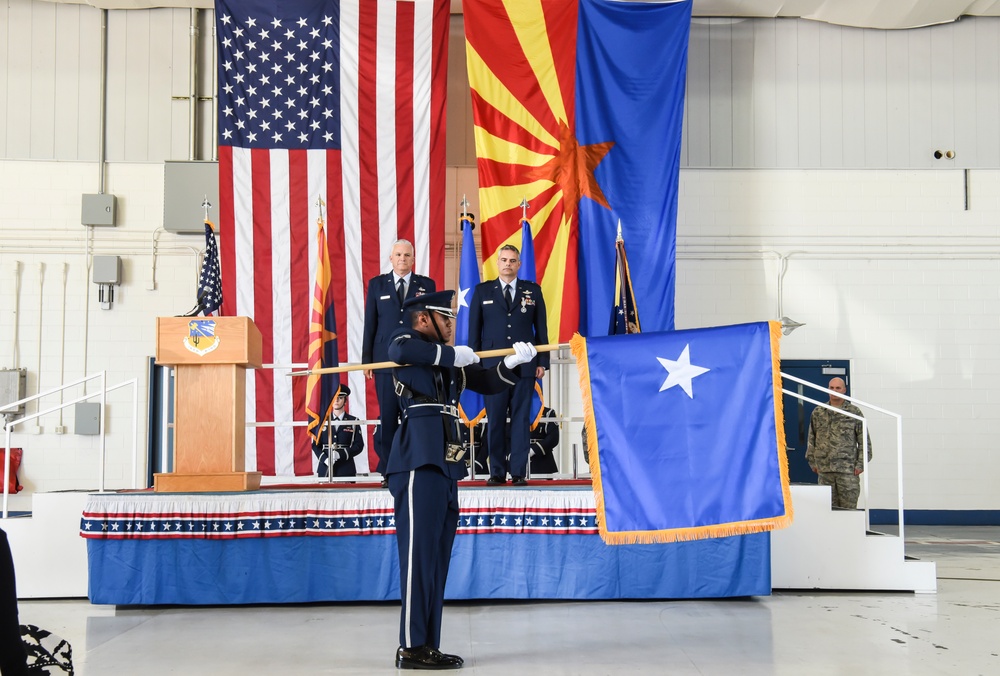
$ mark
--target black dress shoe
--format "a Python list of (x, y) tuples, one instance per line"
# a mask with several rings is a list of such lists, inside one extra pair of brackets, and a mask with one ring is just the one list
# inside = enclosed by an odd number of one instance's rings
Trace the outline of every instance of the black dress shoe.
[(433, 648), (427, 648), (427, 650), (434, 653), (444, 659), (451, 661), (455, 663), (460, 667), (464, 665), (464, 660), (460, 656), (451, 654), (442, 653), (438, 650)]
[(408, 649), (401, 647), (397, 650), (395, 665), (397, 669), (443, 670), (448, 669), (457, 669), (463, 667), (464, 661), (458, 656), (444, 654), (435, 649), (428, 646), (421, 646)]
[(512, 476), (512, 484), (516, 486), (522, 486), (527, 485), (527, 481), (524, 477), (516, 476)]
[(506, 483), (506, 479), (502, 477), (496, 476), (490, 476), (486, 483), (489, 485), (503, 485)]

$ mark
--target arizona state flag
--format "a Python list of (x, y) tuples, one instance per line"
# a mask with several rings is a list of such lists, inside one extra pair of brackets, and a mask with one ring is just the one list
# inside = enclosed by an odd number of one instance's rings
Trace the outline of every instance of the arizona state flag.
[(583, 335), (604, 335), (614, 294), (613, 255), (617, 220), (628, 223), (637, 304), (643, 306), (645, 331), (673, 329), (677, 195), (691, 2), (622, 2), (615, 0), (464, 0), (468, 74), (471, 88), (480, 191), (482, 257), (486, 279), (496, 276), (496, 253), (505, 243), (517, 244), (522, 199), (532, 203), (537, 277), (546, 299), (548, 335), (565, 342), (578, 328)]
[[(330, 256), (321, 206), (317, 224), (317, 243), (318, 261), (310, 319), (308, 366), (310, 370), (337, 366), (339, 361), (335, 309), (333, 301)], [(306, 390), (306, 410), (308, 417), (307, 428), (315, 448), (322, 445), (321, 436), (323, 425), (331, 414), (335, 398), (340, 386), (340, 374), (307, 375)]]
[(590, 338), (575, 336), (571, 342), (583, 390), (591, 469), (601, 537), (609, 544), (668, 542), (745, 534), (785, 527), (791, 523), (792, 512), (783, 429), (778, 347), (780, 324), (776, 321), (711, 328)]

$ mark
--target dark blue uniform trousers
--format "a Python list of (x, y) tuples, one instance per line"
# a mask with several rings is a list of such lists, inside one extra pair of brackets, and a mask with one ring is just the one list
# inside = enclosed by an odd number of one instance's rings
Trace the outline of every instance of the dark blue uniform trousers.
[[(488, 439), (490, 472), (491, 476), (505, 477), (508, 469), (511, 476), (526, 477), (530, 442), (530, 407), (535, 380), (533, 377), (520, 377), (513, 388), (498, 393), (485, 396), (485, 408), (488, 419), (487, 431)], [(507, 426), (508, 408), (510, 420), (508, 432)]]
[(410, 648), (426, 645), (438, 649), (440, 645), (440, 637), (445, 588), (453, 544), (458, 526), (459, 508), (457, 480), (444, 475), (437, 467), (427, 465), (411, 471), (391, 474), (388, 478), (388, 487), (394, 499), (395, 523), (400, 566), (400, 586), (402, 603), (399, 646)]
[(13, 560), (6, 533), (0, 528), (0, 672), (4, 675), (18, 676), (28, 673), (26, 663), (27, 655), (21, 638), (19, 621)]
[(386, 476), (386, 469), (394, 437), (399, 424), (398, 420), (400, 414), (398, 397), (395, 393), (393, 376), (391, 372), (379, 371), (374, 374), (376, 395), (379, 405), (380, 432), (376, 446), (376, 453), (378, 457), (378, 463), (376, 469), (382, 476)]

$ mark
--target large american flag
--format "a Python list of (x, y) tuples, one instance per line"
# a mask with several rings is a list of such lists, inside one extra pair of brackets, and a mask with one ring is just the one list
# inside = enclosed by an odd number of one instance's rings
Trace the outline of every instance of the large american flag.
[[(317, 222), (320, 197), (326, 204), (341, 362), (360, 362), (366, 280), (389, 268), (388, 255), (393, 242), (401, 237), (415, 242), (415, 271), (442, 280), (444, 251), (445, 103), (449, 6), (447, 0), (293, 0), (217, 0), (216, 7), (219, 95), (218, 117), (221, 257), (224, 298), (222, 314), (251, 316), (264, 337), (263, 361), (278, 368), (259, 370), (247, 378), (247, 421), (278, 424), (247, 433), (247, 469), (270, 475), (305, 475), (313, 473), (309, 439), (304, 426), (290, 427), (281, 423), (304, 420), (305, 379), (286, 376), (293, 365), (305, 366), (316, 255), (311, 225)], [(350, 377), (352, 413), (363, 419), (377, 417), (377, 405), (360, 372)], [(358, 470), (368, 471), (363, 457)]]

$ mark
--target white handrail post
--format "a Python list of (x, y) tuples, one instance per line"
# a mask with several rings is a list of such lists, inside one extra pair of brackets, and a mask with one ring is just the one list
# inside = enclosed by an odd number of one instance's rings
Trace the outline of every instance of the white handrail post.
[(107, 396), (106, 371), (102, 371), (100, 375), (101, 389), (99, 419), (100, 448), (99, 487), (99, 492), (105, 492), (106, 443), (105, 430), (106, 402)]
[(866, 531), (871, 530), (870, 515), (868, 471), (868, 428), (867, 419), (861, 419), (862, 427), (862, 439), (863, 483), (865, 499), (865, 517)]
[(6, 431), (6, 450), (4, 462), (3, 485), (3, 507), (2, 514), (5, 520), (8, 516), (8, 512), (9, 482), (6, 478), (10, 475), (11, 453), (12, 455), (11, 442), (11, 434), (13, 425), (9, 423), (5, 425)]
[(901, 415), (896, 415), (897, 431), (897, 446), (898, 480), (898, 516), (899, 536), (905, 547), (904, 529), (904, 508), (903, 485), (903, 476), (902, 417)]
[(132, 418), (133, 437), (132, 462), (132, 489), (139, 489), (137, 472), (138, 470), (138, 382), (135, 377), (132, 381), (133, 419)]

